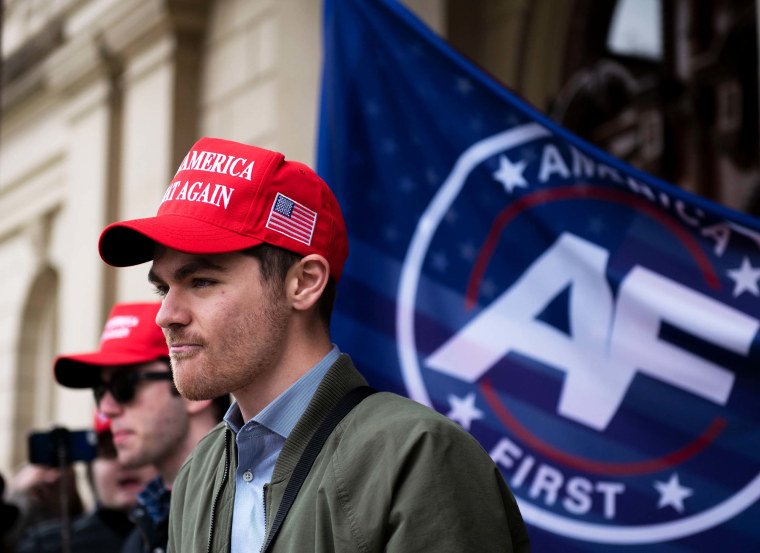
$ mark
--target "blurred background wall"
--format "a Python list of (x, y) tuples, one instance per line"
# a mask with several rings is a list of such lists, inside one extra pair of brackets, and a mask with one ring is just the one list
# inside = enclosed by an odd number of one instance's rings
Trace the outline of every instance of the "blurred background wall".
[[(113, 302), (155, 299), (146, 279), (147, 266), (116, 270), (106, 267), (97, 256), (97, 240), (104, 225), (116, 220), (153, 215), (166, 186), (188, 148), (201, 136), (217, 136), (279, 150), (289, 158), (314, 164), (321, 53), (321, 2), (317, 0), (3, 0), (0, 136), (0, 473), (12, 473), (26, 457), (26, 432), (56, 423), (75, 428), (89, 426), (94, 405), (89, 392), (65, 390), (54, 383), (51, 370), (55, 354), (94, 349)], [(689, 190), (739, 210), (760, 214), (758, 155), (758, 48), (755, 0), (403, 0), (408, 7), (463, 54), (569, 129), (638, 167)]]

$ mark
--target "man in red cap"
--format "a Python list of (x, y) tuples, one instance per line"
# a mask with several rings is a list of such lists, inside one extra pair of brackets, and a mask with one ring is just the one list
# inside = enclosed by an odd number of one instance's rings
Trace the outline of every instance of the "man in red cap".
[(124, 551), (152, 551), (166, 548), (170, 489), (184, 460), (204, 435), (220, 421), (229, 403), (228, 396), (200, 401), (192, 401), (182, 398), (173, 385), (166, 341), (155, 321), (161, 303), (120, 303), (113, 307), (102, 334), (98, 351), (60, 356), (55, 360), (54, 373), (58, 383), (71, 388), (92, 388), (99, 411), (110, 420), (110, 430), (119, 461), (125, 468), (135, 468), (152, 464), (160, 474), (146, 486), (138, 496), (138, 505), (132, 512), (132, 518), (138, 527), (127, 540)]
[(329, 325), (335, 291), (348, 252), (347, 233), (338, 203), (326, 184), (307, 166), (285, 160), (282, 154), (226, 140), (203, 138), (192, 147), (169, 185), (155, 217), (115, 223), (106, 228), (100, 238), (100, 255), (110, 265), (125, 266), (153, 261), (148, 277), (164, 300), (156, 319), (166, 335), (176, 386), (185, 398), (204, 399), (230, 392), (235, 399), (222, 424), (205, 437), (180, 470), (172, 493), (169, 551), (185, 553), (208, 551), (378, 551), (529, 551), (527, 534), (515, 500), (496, 466), (478, 443), (458, 425), (426, 407), (391, 393), (375, 393), (360, 402), (366, 383), (347, 356), (331, 343)]

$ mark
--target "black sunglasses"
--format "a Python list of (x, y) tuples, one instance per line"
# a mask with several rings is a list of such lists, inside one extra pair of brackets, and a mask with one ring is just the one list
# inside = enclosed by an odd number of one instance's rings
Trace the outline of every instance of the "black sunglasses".
[(114, 374), (108, 383), (102, 382), (93, 388), (96, 405), (99, 405), (106, 392), (110, 392), (114, 400), (120, 404), (127, 404), (134, 398), (136, 385), (139, 381), (146, 380), (172, 380), (172, 374), (169, 370), (159, 372), (148, 372), (144, 373), (128, 372), (121, 372)]

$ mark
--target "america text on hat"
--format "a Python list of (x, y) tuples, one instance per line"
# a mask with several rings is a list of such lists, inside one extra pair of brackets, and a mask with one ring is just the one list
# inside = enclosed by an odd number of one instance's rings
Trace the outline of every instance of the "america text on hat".
[(206, 171), (230, 175), (236, 177), (244, 178), (250, 181), (253, 167), (256, 161), (252, 160), (249, 163), (247, 159), (214, 152), (193, 150), (186, 155), (177, 172), (178, 173), (185, 170), (195, 170)]
[[(223, 201), (225, 210), (227, 209), (230, 198), (235, 189), (223, 185), (215, 184), (212, 192), (211, 189), (211, 184), (198, 181), (191, 184), (190, 181), (183, 182), (179, 180), (170, 184), (165, 193), (161, 203), (173, 200), (184, 200), (208, 203), (216, 206), (220, 206), (220, 201)], [(210, 190), (212, 195), (209, 197)], [(182, 185), (178, 192), (176, 191)]]
[(116, 316), (109, 319), (106, 324), (103, 332), (101, 336), (101, 342), (117, 338), (124, 338), (129, 336), (132, 328), (139, 325), (139, 318), (134, 316)]

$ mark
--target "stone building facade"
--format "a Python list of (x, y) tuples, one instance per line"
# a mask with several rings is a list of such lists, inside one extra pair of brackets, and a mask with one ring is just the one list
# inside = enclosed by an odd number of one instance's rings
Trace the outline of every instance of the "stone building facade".
[[(52, 381), (52, 362), (57, 352), (85, 351), (96, 347), (105, 317), (115, 301), (146, 301), (155, 298), (146, 281), (146, 266), (116, 271), (104, 265), (97, 254), (97, 238), (109, 221), (153, 215), (170, 178), (187, 150), (201, 136), (223, 137), (281, 151), (289, 158), (313, 165), (321, 58), (321, 2), (314, 0), (4, 0), (2, 110), (0, 122), (0, 462), (0, 472), (8, 475), (26, 459), (26, 432), (56, 424), (82, 429), (90, 424), (94, 406), (90, 393), (63, 389)], [(408, 2), (434, 26), (441, 12), (438, 0)]]

